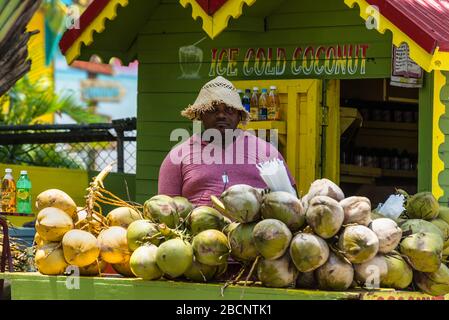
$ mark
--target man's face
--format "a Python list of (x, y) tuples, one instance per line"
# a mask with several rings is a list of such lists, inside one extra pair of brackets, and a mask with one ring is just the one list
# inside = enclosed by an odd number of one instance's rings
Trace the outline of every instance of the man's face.
[(202, 114), (201, 119), (203, 123), (205, 129), (216, 129), (220, 131), (224, 135), (226, 129), (230, 129), (235, 130), (239, 124), (241, 115), (239, 111), (224, 104), (219, 104), (214, 107), (214, 110), (209, 111)]

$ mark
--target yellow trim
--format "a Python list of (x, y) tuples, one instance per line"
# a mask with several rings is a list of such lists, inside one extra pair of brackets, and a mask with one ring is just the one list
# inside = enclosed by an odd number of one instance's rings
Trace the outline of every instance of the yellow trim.
[(433, 114), (433, 128), (432, 141), (433, 145), (432, 150), (432, 192), (436, 199), (438, 199), (443, 196), (444, 192), (440, 185), (439, 177), (443, 173), (444, 169), (444, 163), (440, 156), (439, 152), (439, 148), (444, 142), (445, 137), (439, 125), (440, 118), (445, 114), (445, 106), (442, 102), (440, 98), (440, 94), (442, 89), (446, 82), (446, 78), (444, 76), (441, 71), (434, 71)]
[(111, 0), (108, 4), (102, 11), (91, 23), (82, 33), (66, 52), (65, 55), (67, 63), (70, 64), (74, 61), (80, 56), (81, 52), (81, 45), (89, 46), (93, 41), (93, 36), (94, 32), (98, 33), (102, 33), (105, 29), (105, 24), (106, 20), (114, 20), (117, 16), (117, 9), (118, 5), (124, 7), (128, 5), (129, 0)]
[[(411, 38), (376, 10), (379, 17), (378, 25), (376, 29), (381, 33), (384, 34), (386, 30), (391, 30), (393, 37), (393, 43), (397, 46), (404, 42), (408, 43), (410, 50), (410, 57), (427, 72), (431, 72), (433, 70), (449, 70), (449, 52), (440, 52), (438, 47), (433, 54), (430, 54), (420, 46)], [(369, 10), (372, 6), (364, 0), (343, 0), (348, 7), (353, 8), (357, 3), (360, 9), (360, 16), (366, 21), (371, 15), (372, 10)]]
[(203, 30), (208, 34), (211, 39), (213, 39), (224, 30), (227, 28), (230, 18), (232, 17), (235, 19), (239, 18), (242, 14), (243, 6), (245, 3), (249, 6), (253, 5), (256, 0), (229, 0), (212, 16), (208, 15), (198, 3), (194, 0), (180, 0), (180, 3), (185, 9), (189, 3), (192, 8), (192, 16), (195, 21), (199, 16), (203, 21)]

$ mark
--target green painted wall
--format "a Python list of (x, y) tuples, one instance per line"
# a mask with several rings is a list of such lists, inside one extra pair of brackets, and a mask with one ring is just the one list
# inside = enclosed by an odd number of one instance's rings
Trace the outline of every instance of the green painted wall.
[[(357, 9), (349, 9), (342, 1), (328, 0), (290, 0), (275, 2), (267, 0), (259, 0), (251, 7), (244, 7), (243, 15), (239, 20), (230, 19), (229, 28), (214, 40), (207, 38), (201, 27), (201, 19), (194, 21), (191, 16), (191, 8), (182, 8), (177, 0), (164, 0), (154, 11), (147, 24), (140, 33), (136, 44), (139, 62), (138, 123), (136, 193), (136, 200), (143, 203), (150, 195), (157, 194), (157, 181), (160, 163), (175, 142), (170, 142), (169, 135), (173, 129), (181, 127), (188, 128), (191, 124), (180, 116), (180, 111), (194, 101), (201, 86), (209, 79), (212, 61), (212, 49), (235, 48), (241, 49), (229, 65), (227, 59), (219, 71), (226, 71), (225, 76), (232, 80), (238, 80), (255, 78), (254, 71), (250, 77), (243, 74), (243, 63), (245, 55), (249, 48), (263, 48), (268, 56), (268, 48), (284, 48), (286, 53), (285, 72), (281, 75), (262, 75), (262, 79), (283, 78), (333, 78), (330, 76), (301, 73), (297, 75), (292, 74), (292, 55), (298, 46), (305, 51), (308, 46), (313, 46), (317, 51), (320, 46), (330, 47), (339, 44), (363, 44), (368, 46), (365, 73), (352, 75), (339, 73), (335, 78), (386, 77), (390, 75), (391, 46), (391, 34), (381, 35), (376, 31), (366, 29)], [(183, 79), (179, 57), (179, 48), (196, 44), (197, 50), (201, 50), (203, 55), (202, 62), (182, 63), (183, 70), (199, 70), (199, 77), (195, 79)], [(325, 66), (324, 55), (320, 53), (317, 68)], [(358, 65), (360, 70), (362, 61), (360, 57), (357, 61), (350, 60)], [(250, 58), (248, 67), (254, 67), (255, 60)], [(229, 74), (237, 70), (235, 77)], [(305, 66), (310, 67), (310, 58)], [(273, 57), (272, 68), (276, 61)]]

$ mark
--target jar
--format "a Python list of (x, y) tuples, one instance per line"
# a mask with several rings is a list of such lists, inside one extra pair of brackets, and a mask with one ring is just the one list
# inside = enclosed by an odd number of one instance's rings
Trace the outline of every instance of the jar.
[(411, 123), (415, 122), (414, 121), (414, 115), (413, 111), (405, 111), (403, 114), (403, 118), (404, 122)]
[(389, 122), (391, 122), (391, 111), (389, 110), (383, 110), (382, 113), (382, 121)]
[(395, 110), (394, 113), (394, 122), (402, 122), (403, 120), (403, 112), (400, 110)]
[(382, 121), (382, 110), (378, 109), (374, 109), (376, 110), (373, 110), (372, 116), (372, 120), (375, 121)]
[(394, 155), (393, 155), (390, 161), (391, 161), (391, 169), (394, 170), (399, 170), (401, 168), (401, 164), (399, 156), (396, 154)]

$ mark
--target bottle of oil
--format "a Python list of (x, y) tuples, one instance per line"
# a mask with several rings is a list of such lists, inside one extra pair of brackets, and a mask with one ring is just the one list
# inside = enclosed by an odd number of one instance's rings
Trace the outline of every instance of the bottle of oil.
[(12, 175), (12, 169), (8, 168), (5, 171), (5, 175), (2, 180), (1, 187), (1, 211), (3, 212), (12, 213), (16, 212), (16, 185)]
[(258, 87), (254, 87), (253, 89), (253, 93), (251, 97), (250, 106), (250, 110), (251, 120), (255, 121), (259, 120), (259, 98)]
[(268, 100), (268, 120), (279, 120), (280, 118), (280, 100), (277, 91), (277, 87), (275, 86), (271, 86), (269, 95)]
[(262, 89), (262, 93), (259, 99), (259, 120), (267, 120), (268, 106), (268, 98), (267, 89), (263, 88), (265, 89)]

